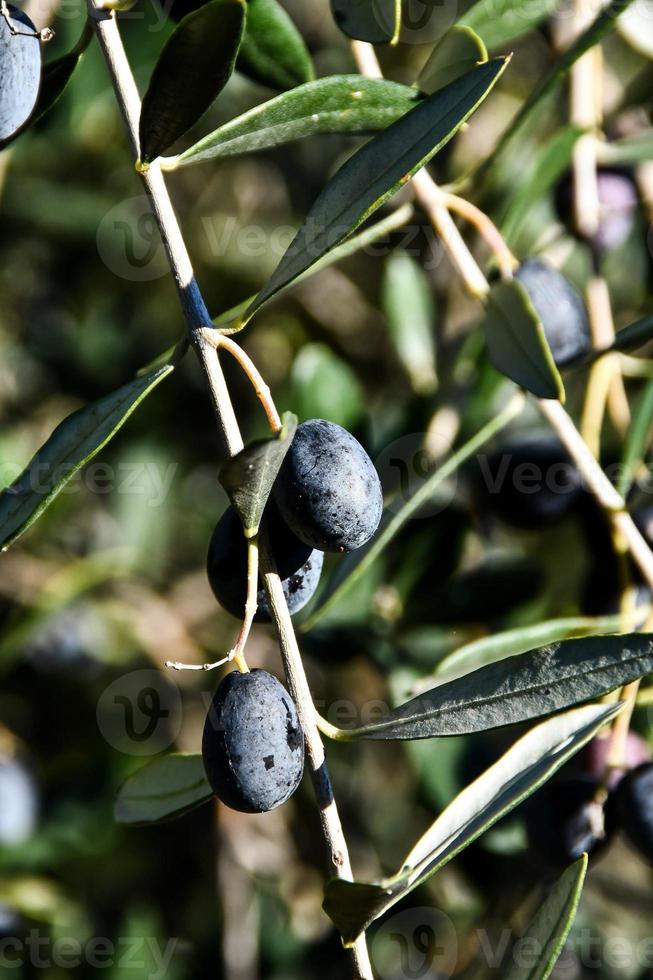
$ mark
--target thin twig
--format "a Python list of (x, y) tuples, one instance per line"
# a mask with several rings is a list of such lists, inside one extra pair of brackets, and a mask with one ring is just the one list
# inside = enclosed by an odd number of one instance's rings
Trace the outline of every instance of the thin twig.
[[(212, 323), (195, 278), (192, 267), (159, 165), (155, 160), (142, 176), (165, 247), (176, 284), (190, 339), (197, 353), (209, 385), (225, 452), (232, 456), (243, 448), (243, 441), (216, 352), (203, 333), (203, 329)], [(308, 744), (311, 777), (320, 807), (322, 829), (335, 875), (352, 878), (348, 852), (336, 804), (332, 794), (325, 814), (325, 789), (330, 783), (323, 747), (320, 754), (321, 740), (315, 722), (314, 707), (279, 577), (269, 560), (266, 549), (262, 549), (264, 580), (273, 621), (277, 630), (289, 687), (295, 699)], [(139, 157), (138, 136), (140, 100), (114, 14), (100, 9), (89, 0), (89, 12), (112, 79), (114, 89), (125, 123), (135, 162)], [(357, 980), (374, 980), (363, 936), (352, 951)]]
[(518, 262), (494, 222), (478, 207), (464, 198), (449, 192), (442, 191), (443, 202), (448, 210), (458, 214), (474, 226), (484, 239), (496, 258), (503, 278), (512, 278), (513, 273), (518, 266)]
[(282, 424), (268, 385), (250, 357), (239, 344), (224, 334), (219, 333), (212, 328), (206, 328), (202, 330), (202, 337), (217, 350), (223, 349), (234, 357), (252, 384), (255, 392), (265, 411), (272, 432), (279, 432)]

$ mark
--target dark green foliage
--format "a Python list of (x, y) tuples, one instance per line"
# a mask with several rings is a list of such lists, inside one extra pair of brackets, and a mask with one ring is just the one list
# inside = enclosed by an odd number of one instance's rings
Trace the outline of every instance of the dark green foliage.
[(202, 755), (208, 780), (218, 798), (233, 809), (250, 813), (264, 813), (284, 803), (296, 790), (302, 777), (304, 761), (304, 740), (294, 704), (284, 687), (270, 674), (261, 669), (245, 674), (233, 671), (221, 683), (214, 697), (205, 723), (202, 744)]

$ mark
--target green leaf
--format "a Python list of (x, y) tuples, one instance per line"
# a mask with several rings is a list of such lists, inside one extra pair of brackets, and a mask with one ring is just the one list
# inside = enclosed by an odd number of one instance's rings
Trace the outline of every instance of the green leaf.
[(473, 69), (476, 64), (487, 62), (488, 52), (481, 38), (468, 27), (455, 25), (438, 41), (417, 80), (417, 88), (428, 96)]
[(653, 159), (653, 129), (647, 129), (635, 135), (611, 142), (602, 142), (597, 144), (597, 154), (600, 163), (605, 166), (630, 165), (647, 162)]
[(303, 419), (324, 418), (350, 429), (355, 428), (365, 409), (365, 396), (357, 375), (347, 362), (336, 354), (327, 344), (309, 343), (303, 345), (293, 363), (290, 378), (293, 404), (299, 417)]
[(586, 853), (581, 858), (568, 867), (552, 888), (529, 925), (521, 941), (525, 950), (538, 950), (539, 954), (537, 963), (524, 965), (514, 961), (504, 980), (548, 980), (563, 949), (578, 907), (587, 870), (588, 858)]
[(268, 438), (253, 442), (223, 464), (220, 470), (219, 478), (242, 522), (246, 537), (252, 537), (257, 534), (264, 509), (276, 477), (294, 437), (297, 425), (297, 417), (287, 412), (282, 418), (282, 427), (278, 433)]
[(349, 37), (375, 44), (391, 43), (397, 41), (401, 25), (401, 0), (331, 0), (331, 10), (336, 23), (340, 30)]
[(522, 398), (515, 398), (473, 437), (459, 449), (430, 476), (393, 516), (385, 514), (380, 529), (368, 545), (362, 547), (342, 561), (337, 571), (320, 597), (320, 604), (302, 626), (301, 631), (306, 632), (342, 601), (343, 597), (365, 574), (403, 527), (433, 496), (438, 487), (458, 470), (460, 466), (515, 418), (522, 406)]
[(295, 279), (346, 238), (400, 188), (448, 142), (487, 95), (507, 64), (507, 59), (501, 58), (480, 66), (437, 93), (421, 101), (417, 106), (362, 147), (342, 166), (320, 194), (295, 238), (270, 279), (247, 311), (247, 319), (272, 296)]
[(627, 10), (617, 22), (617, 29), (620, 34), (634, 49), (647, 58), (653, 58), (653, 21), (651, 17), (651, 10), (649, 0), (635, 0), (631, 7)]
[(114, 806), (114, 817), (117, 822), (125, 824), (150, 824), (178, 817), (208, 801), (213, 795), (206, 778), (201, 754), (169, 754), (151, 762), (128, 777), (119, 790)]
[(392, 710), (379, 722), (345, 732), (345, 739), (407, 739), (457, 735), (489, 730), (547, 715), (599, 697), (653, 671), (653, 634), (637, 634), (611, 636), (604, 635), (563, 641), (491, 663), (472, 672), (443, 683)]
[(273, 88), (288, 89), (309, 81), (315, 76), (310, 56), (302, 37), (291, 18), (276, 0), (247, 0), (247, 28), (238, 55), (236, 68), (253, 80)]
[(653, 416), (653, 380), (649, 380), (637, 401), (628, 430), (623, 449), (621, 463), (617, 485), (618, 492), (625, 498), (631, 487), (637, 465), (644, 459), (650, 439)]
[(111, 439), (141, 402), (173, 369), (173, 364), (167, 364), (132, 381), (105, 397), (77, 411), (60, 423), (15, 482), (0, 493), (0, 547), (4, 550), (30, 527), (80, 468), (97, 454)]
[(544, 328), (524, 286), (516, 279), (495, 283), (491, 288), (486, 308), (485, 331), (489, 359), (496, 369), (525, 389), (539, 397), (564, 401), (564, 387), (544, 333)]
[(198, 121), (224, 87), (232, 73), (245, 27), (246, 4), (242, 0), (212, 0), (182, 19), (164, 46), (153, 72), (143, 100), (140, 123), (140, 162), (145, 164), (156, 158)]
[(569, 167), (576, 142), (583, 131), (580, 127), (570, 125), (563, 128), (551, 138), (537, 156), (533, 165), (523, 179), (518, 184), (507, 208), (501, 227), (504, 238), (510, 243), (514, 242), (522, 222), (535, 202), (545, 195)]
[(631, 324), (617, 332), (615, 339), (610, 347), (602, 351), (597, 352), (597, 356), (610, 351), (615, 351), (626, 352), (634, 350), (644, 345), (653, 339), (653, 316), (649, 315)]
[(61, 96), (74, 72), (80, 63), (83, 55), (89, 45), (94, 33), (91, 24), (87, 21), (78, 42), (72, 50), (44, 66), (42, 76), (41, 87), (31, 121), (35, 121), (51, 109)]
[(177, 157), (164, 158), (163, 168), (169, 170), (210, 159), (258, 151), (313, 135), (331, 133), (360, 133), (384, 129), (414, 107), (419, 97), (414, 89), (382, 79), (366, 79), (357, 75), (338, 75), (310, 82), (265, 102), (213, 131)]
[(350, 945), (376, 919), (440, 869), (490, 827), (530, 795), (547, 780), (621, 710), (622, 705), (588, 705), (553, 718), (535, 727), (513, 745), (495, 764), (461, 792), (443, 812), (407, 856), (397, 874), (378, 883), (349, 882), (339, 879), (329, 881), (325, 890), (324, 909), (340, 931), (346, 945)]
[(434, 333), (436, 315), (433, 291), (422, 267), (406, 252), (395, 252), (386, 261), (382, 285), (382, 307), (388, 324), (390, 336), (399, 359), (411, 381), (414, 390), (420, 394), (431, 394), (437, 386)]
[(526, 3), (522, 0), (503, 0), (499, 9), (495, 0), (479, 0), (459, 19), (458, 24), (470, 28), (480, 36), (488, 48), (496, 49), (505, 45), (532, 29), (562, 5), (561, 0), (530, 0)]
[(529, 96), (501, 135), (493, 151), (467, 179), (477, 185), (496, 165), (497, 159), (503, 152), (535, 108), (540, 102), (567, 73), (576, 61), (587, 51), (600, 42), (602, 38), (612, 30), (617, 19), (634, 0), (612, 0), (609, 4), (601, 10), (595, 19), (567, 50), (558, 55), (537, 83)]
[[(602, 633), (620, 632), (622, 618), (618, 613), (612, 616), (596, 617), (572, 617), (549, 620), (532, 625), (519, 627), (475, 640), (459, 648), (443, 658), (437, 666), (433, 680), (442, 681), (508, 657), (528, 652), (538, 646), (546, 645), (567, 639)], [(424, 689), (428, 680), (419, 683), (419, 688)]]
[[(329, 252), (306, 272), (295, 280), (293, 285), (298, 285), (325, 269), (330, 267), (340, 261), (365, 249), (369, 246), (384, 239), (389, 239), (390, 234), (402, 228), (414, 215), (413, 205), (405, 203), (385, 217), (347, 240), (342, 244)], [(240, 303), (216, 317), (212, 323), (227, 335), (239, 332), (245, 325), (243, 318), (246, 311), (256, 297), (251, 296)]]

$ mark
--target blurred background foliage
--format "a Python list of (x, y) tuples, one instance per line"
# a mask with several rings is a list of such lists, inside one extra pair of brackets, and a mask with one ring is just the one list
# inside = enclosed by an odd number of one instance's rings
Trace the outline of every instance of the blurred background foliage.
[[(311, 788), (307, 785), (281, 810), (253, 818), (208, 805), (174, 824), (127, 830), (112, 821), (113, 797), (121, 781), (144, 761), (103, 731), (98, 707), (108, 686), (133, 670), (163, 672), (165, 659), (211, 661), (230, 647), (237, 625), (213, 600), (203, 571), (207, 542), (226, 501), (217, 479), (217, 441), (209, 402), (196, 362), (189, 355), (177, 372), (148, 398), (102, 455), (0, 561), (0, 935), (106, 938), (124, 952), (130, 936), (165, 945), (178, 936), (164, 977), (291, 980), (344, 977), (347, 967), (337, 936), (321, 910), (322, 864)], [(178, 338), (182, 323), (128, 152), (104, 63), (93, 44), (56, 109), (0, 156), (0, 467), (3, 485), (11, 481), (63, 416), (116, 387)], [(417, 211), (407, 229), (297, 286), (257, 315), (242, 339), (284, 410), (332, 419), (352, 429), (377, 461), (387, 494), (402, 494), (401, 471), (423, 449), (428, 470), (455, 438), (469, 436), (504, 403), (512, 387), (488, 365), (478, 329), (480, 310), (467, 297), (423, 216)], [(375, 702), (403, 698), (418, 678), (464, 641), (503, 628), (582, 611), (583, 588), (600, 550), (576, 516), (538, 532), (513, 530), (494, 518), (479, 493), (476, 460), (427, 512), (411, 522), (353, 593), (301, 641), (313, 690), (324, 713), (335, 723)], [(215, 316), (260, 288), (325, 180), (359, 142), (329, 135), (256, 155), (191, 167), (168, 179), (209, 308)], [(502, 734), (419, 743), (329, 746), (332, 773), (359, 877), (373, 877), (394, 866), (443, 805), (507, 744)], [(458, 973), (474, 976), (479, 924), (492, 936), (527, 921), (544, 874), (527, 856), (522, 817), (519, 813), (480, 840), (407, 903), (445, 910), (459, 937)], [(518, 40), (510, 69), (460, 137), (437, 158), (431, 170), (442, 184), (457, 178), (484, 156), (551, 59), (557, 24), (550, 23)], [(620, 840), (592, 872), (575, 929), (604, 940), (648, 938), (653, 904), (650, 871)], [(625, 135), (650, 122), (652, 64), (615, 34), (605, 42), (605, 102), (608, 134)], [(540, 107), (493, 172), (481, 203), (500, 224), (527, 168), (568, 120), (560, 88)], [(517, 256), (545, 255), (582, 288), (589, 271), (589, 256), (560, 223), (552, 191), (529, 203), (511, 239)], [(639, 206), (630, 234), (605, 263), (618, 326), (650, 309), (650, 238), (646, 206)], [(347, 44), (334, 25), (325, 0), (285, 3), (310, 48), (318, 75), (355, 70)], [(141, 0), (121, 18), (126, 45), (143, 88), (169, 28), (154, 0)], [(181, 723), (164, 731), (164, 747), (197, 752), (212, 675), (180, 674), (162, 681), (181, 693)], [(191, 139), (273, 95), (237, 73)], [(432, 45), (414, 41), (380, 53), (388, 77), (412, 84)], [(248, 439), (264, 432), (264, 419), (241, 375), (227, 362), (227, 377)], [(570, 951), (554, 976), (633, 978), (652, 975), (638, 963), (581, 967)], [(46, 51), (48, 59), (71, 48), (82, 29), (82, 7), (67, 2), (55, 17), (56, 39)], [(380, 977), (401, 978), (397, 944), (377, 925), (370, 938)], [(130, 966), (115, 956), (106, 977), (153, 977), (158, 967), (141, 941)], [(280, 673), (272, 632), (258, 626), (250, 643), (249, 662)], [(59, 979), (71, 971), (55, 962), (46, 967), (0, 968), (0, 975)], [(537, 417), (527, 411), (514, 426), (513, 437), (540, 429)], [(583, 373), (567, 378), (569, 405), (577, 407)], [(647, 712), (637, 711), (634, 725), (647, 735)], [(619, 456), (614, 433), (605, 454)], [(491, 259), (471, 235), (479, 259)], [(38, 26), (51, 21), (35, 10)]]

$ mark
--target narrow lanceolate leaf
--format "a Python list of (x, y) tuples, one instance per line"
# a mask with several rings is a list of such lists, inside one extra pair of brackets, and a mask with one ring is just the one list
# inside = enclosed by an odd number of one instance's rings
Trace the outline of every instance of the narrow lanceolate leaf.
[(263, 103), (212, 132), (178, 156), (163, 160), (164, 169), (173, 169), (213, 158), (236, 155), (265, 149), (317, 134), (334, 133), (366, 133), (384, 129), (414, 107), (419, 100), (419, 94), (410, 87), (382, 79), (367, 79), (357, 75), (328, 77), (307, 83)]
[(236, 69), (254, 80), (277, 89), (288, 89), (309, 81), (314, 77), (312, 62), (304, 41), (292, 20), (277, 0), (247, 0), (247, 25), (236, 63)]
[(467, 26), (480, 35), (488, 48), (497, 49), (507, 44), (536, 26), (563, 4), (561, 0), (529, 0), (528, 4), (521, 0), (502, 0), (499, 14), (496, 0), (478, 0), (458, 21), (459, 25)]
[(650, 315), (637, 321), (618, 331), (614, 341), (608, 350), (624, 352), (633, 351), (647, 343), (653, 339), (653, 316)]
[(81, 37), (73, 49), (62, 56), (43, 66), (41, 89), (33, 112), (31, 121), (35, 121), (48, 111), (56, 103), (63, 93), (74, 72), (80, 63), (83, 55), (93, 37), (93, 28), (88, 22), (84, 27)]
[(62, 421), (15, 482), (0, 493), (0, 548), (6, 549), (37, 519), (81, 467), (98, 453), (116, 433), (139, 404), (173, 369), (173, 364), (166, 364), (130, 382), (107, 396), (77, 411)]
[(398, 252), (390, 256), (386, 263), (382, 285), (382, 307), (387, 320), (391, 338), (400, 361), (409, 377), (415, 391), (421, 394), (431, 393), (437, 385), (434, 334), (436, 314), (432, 290), (424, 271), (414, 258), (404, 252)]
[(220, 482), (229, 495), (231, 502), (241, 519), (246, 537), (252, 537), (257, 533), (266, 503), (279, 470), (294, 437), (297, 425), (297, 417), (289, 413), (285, 413), (282, 420), (282, 427), (276, 435), (252, 443), (222, 465), (219, 476)]
[(495, 167), (497, 159), (511, 141), (535, 108), (551, 91), (558, 81), (564, 78), (573, 65), (584, 53), (597, 44), (613, 29), (619, 17), (629, 7), (633, 0), (611, 0), (597, 15), (595, 19), (567, 50), (562, 52), (553, 62), (537, 83), (530, 95), (522, 105), (515, 117), (505, 129), (492, 153), (488, 156), (472, 175), (477, 182)]
[(588, 858), (585, 853), (581, 858), (568, 867), (551, 889), (520, 941), (521, 954), (518, 961), (513, 962), (504, 980), (548, 980), (561, 953), (574, 920), (580, 899), (587, 870)]
[(537, 718), (589, 701), (653, 671), (653, 634), (636, 634), (596, 636), (563, 641), (489, 664), (463, 676), (441, 684), (394, 709), (380, 722), (346, 732), (349, 739), (411, 739), (465, 734), (488, 730)]
[(396, 875), (377, 883), (349, 882), (339, 879), (332, 880), (326, 885), (323, 907), (339, 930), (346, 944), (350, 945), (376, 919), (440, 869), (490, 827), (530, 795), (547, 780), (621, 710), (622, 704), (612, 705), (591, 705), (576, 709), (538, 725), (515, 743), (503, 757), (458, 795), (411, 850)]
[(400, 29), (401, 7), (401, 0), (331, 0), (331, 10), (336, 23), (342, 32), (349, 37), (375, 44), (389, 43), (398, 39)]
[(420, 91), (428, 95), (468, 72), (477, 64), (488, 61), (488, 53), (482, 39), (469, 27), (454, 25), (437, 43), (418, 78), (417, 86)]
[[(34, 25), (27, 15), (12, 6), (7, 6), (7, 18), (0, 16), (0, 147), (21, 131), (32, 115), (38, 96), (41, 80), (41, 44)], [(34, 36), (28, 36), (31, 31)]]
[(501, 227), (504, 238), (510, 243), (514, 242), (522, 222), (535, 202), (542, 198), (554, 185), (570, 165), (573, 149), (583, 130), (579, 127), (570, 125), (564, 128), (548, 141), (541, 152), (536, 158), (532, 167), (519, 184), (509, 202)]
[[(475, 640), (461, 647), (442, 659), (438, 665), (432, 680), (441, 682), (479, 668), (493, 662), (528, 652), (536, 647), (561, 641), (566, 639), (592, 635), (619, 632), (623, 618), (616, 614), (612, 616), (596, 617), (568, 617), (546, 621), (532, 625), (519, 627)], [(419, 686), (420, 691), (431, 685), (420, 681)]]
[(345, 239), (393, 194), (401, 187), (447, 143), (487, 95), (506, 66), (508, 59), (500, 58), (484, 64), (423, 101), (365, 145), (347, 161), (329, 182), (317, 199), (291, 245), (270, 279), (247, 311), (250, 317), (265, 301), (312, 266), (325, 254)]
[(164, 46), (153, 72), (143, 103), (140, 122), (140, 157), (143, 164), (155, 159), (197, 122), (224, 87), (232, 73), (245, 26), (246, 6), (243, 0), (212, 0), (182, 19)]
[(212, 791), (206, 779), (201, 754), (169, 754), (150, 763), (130, 776), (120, 788), (114, 806), (114, 818), (122, 824), (150, 824), (178, 817), (211, 799)]
[(517, 279), (495, 283), (491, 289), (486, 308), (485, 331), (489, 358), (495, 368), (531, 393), (543, 398), (564, 400), (564, 388), (547, 341), (542, 324), (525, 288)]

